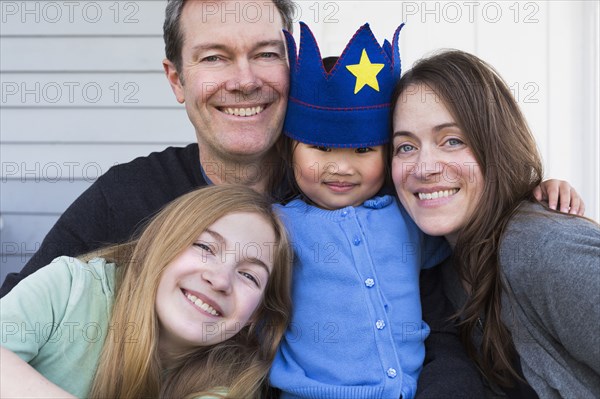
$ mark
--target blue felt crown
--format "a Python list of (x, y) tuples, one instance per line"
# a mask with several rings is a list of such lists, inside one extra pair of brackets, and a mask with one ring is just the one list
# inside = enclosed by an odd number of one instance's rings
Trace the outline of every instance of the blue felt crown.
[(297, 55), (294, 37), (285, 31), (290, 65), (290, 94), (284, 128), (284, 133), (291, 138), (304, 143), (330, 147), (346, 147), (355, 148), (381, 145), (388, 142), (391, 125), (391, 103), (393, 89), (401, 74), (401, 67), (398, 46), (399, 33), (404, 24), (396, 28), (391, 45), (386, 39), (383, 47), (379, 45), (370, 28), (368, 23), (358, 29), (333, 67), (328, 73), (325, 69), (319, 48), (314, 36), (306, 24), (300, 22), (301, 29), (299, 53)]

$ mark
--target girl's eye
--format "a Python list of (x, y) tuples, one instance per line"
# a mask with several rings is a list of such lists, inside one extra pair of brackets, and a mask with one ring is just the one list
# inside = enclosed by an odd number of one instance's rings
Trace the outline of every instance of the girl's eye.
[(331, 152), (331, 148), (330, 147), (320, 146), (316, 146), (314, 147), (320, 151), (327, 152)]
[(373, 151), (373, 149), (369, 147), (363, 147), (361, 148), (356, 148), (355, 152), (360, 154), (367, 153), (371, 151)]
[(260, 287), (260, 285), (258, 281), (252, 274), (245, 272), (241, 271), (243, 272), (238, 272), (245, 278), (246, 278), (252, 282), (258, 287)]
[(214, 252), (210, 246), (204, 243), (198, 242), (196, 243), (195, 243), (192, 245), (198, 248), (211, 254), (214, 254)]
[(395, 154), (406, 153), (412, 151), (413, 151), (417, 148), (410, 144), (403, 144), (396, 147)]

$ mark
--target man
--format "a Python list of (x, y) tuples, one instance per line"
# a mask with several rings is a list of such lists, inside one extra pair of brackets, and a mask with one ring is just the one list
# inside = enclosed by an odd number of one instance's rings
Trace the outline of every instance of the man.
[(2, 297), (22, 279), (62, 255), (76, 256), (109, 244), (126, 241), (144, 221), (173, 199), (206, 184), (237, 183), (247, 185), (261, 192), (277, 194), (278, 180), (275, 172), (279, 170), (274, 145), (279, 138), (285, 113), (289, 83), (287, 59), (282, 29), (292, 30), (293, 5), (292, 0), (250, 1), (199, 1), (169, 0), (164, 27), (166, 58), (163, 62), (166, 75), (178, 102), (183, 103), (196, 132), (197, 143), (181, 148), (169, 148), (112, 168), (103, 175), (68, 208), (49, 232), (41, 246), (20, 273), (9, 273), (0, 291)]

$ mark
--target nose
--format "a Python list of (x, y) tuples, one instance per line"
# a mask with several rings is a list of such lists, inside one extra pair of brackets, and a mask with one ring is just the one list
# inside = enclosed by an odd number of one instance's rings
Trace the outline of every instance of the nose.
[(444, 163), (442, 159), (437, 155), (435, 150), (426, 147), (421, 149), (417, 160), (417, 165), (414, 165), (413, 173), (422, 181), (427, 181), (433, 179), (442, 174), (444, 167)]
[(325, 165), (325, 169), (329, 174), (346, 175), (351, 175), (355, 173), (355, 168), (354, 163), (351, 156), (339, 156), (329, 162)]
[(256, 68), (258, 68), (246, 59), (238, 59), (233, 66), (231, 78), (226, 82), (225, 86), (226, 90), (234, 92), (240, 92), (245, 95), (251, 94), (263, 86), (263, 82), (257, 74)]
[(226, 295), (231, 293), (232, 287), (231, 274), (229, 270), (222, 265), (217, 265), (207, 269), (203, 271), (201, 275), (203, 280), (215, 291), (219, 292)]

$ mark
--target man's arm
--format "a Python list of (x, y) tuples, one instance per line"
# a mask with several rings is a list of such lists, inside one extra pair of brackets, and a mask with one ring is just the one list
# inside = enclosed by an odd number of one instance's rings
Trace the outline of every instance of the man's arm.
[(426, 356), (422, 371), (419, 378), (416, 399), (468, 398), (479, 399), (485, 396), (484, 387), (479, 373), (475, 365), (468, 356), (459, 338), (457, 329), (450, 319), (455, 310), (444, 294), (442, 284), (441, 265), (433, 268), (422, 270), (420, 277), (421, 298), (423, 311), (423, 319), (431, 327), (431, 333), (425, 342), (426, 348)]

